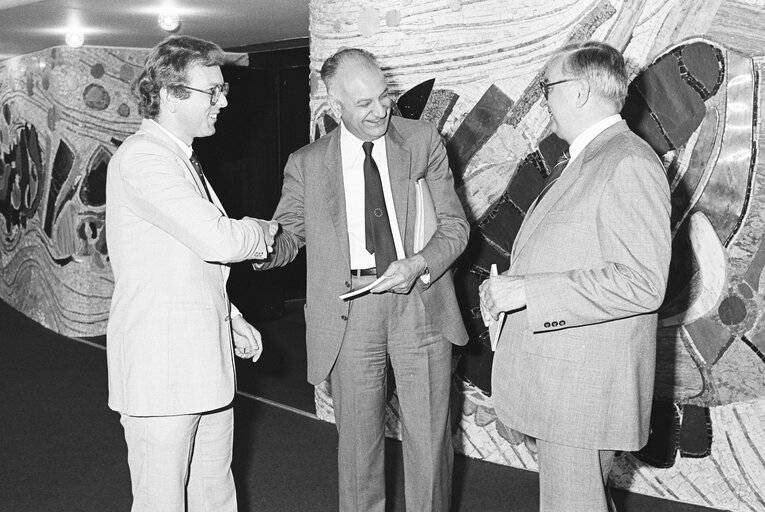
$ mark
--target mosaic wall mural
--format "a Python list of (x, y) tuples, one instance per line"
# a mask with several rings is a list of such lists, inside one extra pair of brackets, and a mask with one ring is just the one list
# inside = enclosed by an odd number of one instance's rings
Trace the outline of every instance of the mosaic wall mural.
[(86, 49), (76, 50), (60, 47), (0, 62), (0, 222), (0, 298), (53, 331), (72, 336), (95, 336), (105, 333), (113, 282), (105, 238), (104, 212), (106, 168), (109, 160), (121, 141), (136, 130), (141, 120), (128, 88), (145, 60), (146, 50)]
[[(569, 42), (589, 38), (601, 39), (623, 50), (631, 68), (630, 96), (622, 114), (632, 129), (648, 141), (664, 161), (672, 193), (673, 256), (669, 288), (660, 313), (658, 364), (651, 439), (641, 452), (621, 455), (611, 477), (612, 485), (632, 491), (729, 510), (765, 510), (765, 342), (762, 272), (765, 265), (765, 170), (760, 155), (764, 142), (758, 113), (763, 111), (761, 75), (765, 58), (765, 1), (738, 1), (551, 1), (544, 4), (521, 0), (392, 1), (384, 5), (354, 0), (312, 1), (311, 22), (313, 137), (318, 137), (335, 127), (317, 71), (326, 57), (342, 46), (361, 46), (377, 54), (395, 91), (398, 115), (432, 121), (442, 132), (462, 200), (472, 224), (471, 242), (456, 268), (455, 278), (471, 342), (455, 357), (458, 427), (454, 442), (465, 455), (535, 471), (536, 462), (524, 446), (513, 446), (493, 410), (490, 385), (492, 355), (478, 309), (477, 289), (493, 263), (506, 270), (512, 243), (524, 215), (566, 145), (550, 133), (548, 113), (541, 105), (538, 81), (551, 52)], [(316, 389), (318, 415), (332, 422), (331, 394), (326, 383)], [(389, 435), (400, 436), (395, 394), (389, 406)]]

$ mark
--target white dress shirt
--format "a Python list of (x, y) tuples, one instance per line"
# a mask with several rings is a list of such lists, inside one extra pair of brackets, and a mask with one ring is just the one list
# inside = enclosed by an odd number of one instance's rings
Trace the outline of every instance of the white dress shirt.
[[(363, 141), (354, 136), (341, 121), (340, 125), (341, 135), (340, 139), (343, 179), (344, 187), (350, 251), (351, 269), (362, 269), (376, 266), (374, 255), (366, 251), (365, 216), (364, 210), (365, 198), (364, 175), (363, 167), (365, 155), (362, 145)], [(387, 162), (385, 136), (373, 141), (372, 155), (379, 171), (383, 189), (383, 193), (391, 227), (397, 258), (401, 259), (405, 257), (401, 235), (398, 227)]]

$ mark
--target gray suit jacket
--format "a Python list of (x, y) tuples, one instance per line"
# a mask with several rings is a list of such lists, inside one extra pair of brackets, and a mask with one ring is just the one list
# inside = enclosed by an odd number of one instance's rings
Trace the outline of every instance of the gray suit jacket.
[(575, 447), (595, 449), (637, 450), (647, 441), (654, 383), (657, 310), (664, 297), (671, 251), (669, 187), (663, 167), (650, 147), (628, 129), (623, 121), (612, 126), (591, 141), (525, 219), (516, 238), (507, 275), (525, 276), (527, 308), (508, 315), (493, 363), (492, 385), (495, 408), (502, 423), (530, 436)]
[(251, 223), (229, 219), (209, 183), (213, 202), (208, 201), (198, 177), (181, 148), (156, 124), (144, 120), (138, 132), (125, 140), (109, 163), (106, 190), (106, 235), (115, 282), (107, 331), (107, 355), (109, 386), (109, 406), (116, 411), (135, 416), (156, 416), (186, 414), (218, 409), (231, 402), (236, 391), (228, 299), (226, 289), (229, 267), (223, 263), (255, 258), (256, 253), (266, 253), (261, 230)]
[[(334, 364), (345, 333), (350, 303), (339, 299), (339, 295), (350, 290), (350, 256), (340, 148), (340, 128), (292, 154), (286, 164), (281, 198), (274, 217), (282, 226), (269, 261), (257, 269), (265, 269), (286, 264), (294, 258), (301, 247), (306, 244), (307, 272), (306, 334), (309, 382), (316, 384), (325, 379)], [(413, 253), (415, 205), (415, 182), (420, 178), (426, 178), (437, 210), (438, 230), (421, 252), (427, 262), (431, 275), (430, 285), (424, 285), (419, 281), (411, 293), (421, 294), (431, 323), (439, 326), (444, 338), (460, 346), (467, 342), (467, 334), (462, 323), (449, 267), (466, 247), (469, 229), (461, 204), (456, 194), (444, 147), (439, 134), (429, 123), (393, 117), (385, 138), (391, 184), (398, 224), (407, 257)]]

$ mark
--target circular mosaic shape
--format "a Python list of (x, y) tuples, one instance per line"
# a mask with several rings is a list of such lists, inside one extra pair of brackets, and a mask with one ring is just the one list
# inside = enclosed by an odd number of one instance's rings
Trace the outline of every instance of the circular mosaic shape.
[(83, 93), (83, 99), (85, 103), (89, 108), (100, 111), (106, 109), (110, 103), (110, 97), (108, 91), (103, 86), (96, 84), (89, 84), (85, 89)]
[(121, 104), (120, 104), (117, 110), (118, 114), (123, 117), (128, 117), (130, 114), (130, 108), (127, 104), (123, 103)]
[(120, 79), (126, 82), (132, 82), (134, 78), (135, 74), (134, 68), (128, 64), (124, 64), (121, 68), (119, 73)]
[(747, 313), (745, 302), (740, 297), (733, 295), (725, 298), (721, 303), (718, 309), (719, 318), (722, 323), (726, 325), (735, 325), (740, 323), (746, 319)]
[(99, 63), (92, 66), (90, 71), (92, 76), (95, 78), (99, 79), (100, 78), (105, 74), (105, 70), (103, 65)]

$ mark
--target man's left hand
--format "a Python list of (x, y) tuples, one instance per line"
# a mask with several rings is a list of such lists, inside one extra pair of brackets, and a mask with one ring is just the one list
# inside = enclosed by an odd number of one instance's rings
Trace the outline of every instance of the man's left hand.
[(235, 355), (241, 358), (250, 359), (254, 362), (258, 360), (261, 356), (263, 347), (260, 333), (240, 315), (238, 315), (231, 319), (233, 336), (235, 348)]
[(411, 257), (395, 261), (391, 263), (383, 275), (386, 278), (379, 284), (370, 290), (371, 293), (382, 293), (390, 291), (392, 293), (405, 294), (409, 293), (418, 277), (422, 276), (427, 267), (427, 263), (423, 256), (418, 253)]
[(498, 275), (493, 276), (481, 283), (479, 290), (480, 306), (484, 322), (488, 323), (488, 317), (496, 321), (501, 312), (512, 312), (526, 307), (526, 300), (525, 285), (523, 277), (517, 276)]

